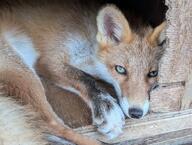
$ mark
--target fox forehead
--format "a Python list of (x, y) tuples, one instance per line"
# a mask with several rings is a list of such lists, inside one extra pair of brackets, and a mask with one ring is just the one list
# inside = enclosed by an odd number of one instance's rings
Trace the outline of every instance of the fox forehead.
[(158, 49), (160, 49), (159, 47), (155, 46), (151, 46), (147, 39), (147, 33), (145, 36), (141, 36), (137, 34), (135, 34), (134, 37), (131, 42), (122, 42), (117, 45), (107, 49), (107, 51), (102, 51), (100, 54), (100, 55), (104, 61), (110, 64), (117, 64), (127, 66), (128, 64), (130, 68), (132, 66), (141, 67), (154, 67), (151, 65), (155, 65), (158, 61), (158, 53), (160, 53)]

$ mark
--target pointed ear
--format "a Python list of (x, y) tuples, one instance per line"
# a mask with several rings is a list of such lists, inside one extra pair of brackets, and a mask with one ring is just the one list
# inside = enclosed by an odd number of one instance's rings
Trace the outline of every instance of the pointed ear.
[(155, 28), (154, 29), (150, 35), (149, 36), (148, 40), (149, 42), (152, 46), (159, 45), (165, 40), (165, 33), (166, 21), (163, 22), (158, 26)]
[(110, 5), (103, 7), (99, 12), (97, 18), (97, 28), (98, 26), (97, 41), (100, 43), (98, 44), (104, 45), (104, 46), (113, 44), (118, 43), (122, 41), (131, 41), (132, 37), (131, 30), (129, 26), (128, 22), (125, 17), (120, 11), (119, 9), (112, 5)]

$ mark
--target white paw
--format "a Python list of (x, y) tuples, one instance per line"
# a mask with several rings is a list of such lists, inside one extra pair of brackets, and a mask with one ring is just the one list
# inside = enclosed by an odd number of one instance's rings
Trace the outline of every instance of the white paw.
[(116, 137), (120, 135), (122, 132), (123, 125), (125, 124), (125, 117), (119, 105), (117, 104), (115, 99), (109, 95), (105, 95), (101, 94), (104, 96), (101, 96), (100, 104), (96, 106), (101, 107), (96, 110), (99, 111), (99, 115), (95, 116), (93, 120), (95, 125), (97, 126), (97, 130), (101, 133), (105, 135), (109, 138), (111, 139)]

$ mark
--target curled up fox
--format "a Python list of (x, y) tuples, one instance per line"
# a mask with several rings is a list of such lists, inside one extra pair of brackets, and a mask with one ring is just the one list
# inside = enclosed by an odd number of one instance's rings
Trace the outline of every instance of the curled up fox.
[[(20, 98), (24, 104), (29, 104), (33, 106), (34, 110), (39, 112), (42, 117), (46, 122), (52, 133), (58, 136), (63, 137), (77, 144), (83, 145), (98, 144), (98, 142), (79, 135), (64, 125), (63, 121), (56, 115), (47, 101), (44, 89), (39, 78), (40, 75), (48, 79), (58, 86), (64, 88), (68, 88), (78, 94), (88, 105), (92, 112), (93, 123), (97, 128), (98, 131), (111, 138), (118, 136), (122, 131), (125, 120), (125, 116), (132, 118), (140, 118), (147, 114), (149, 107), (149, 92), (157, 81), (158, 69), (158, 63), (164, 51), (161, 44), (159, 37), (165, 26), (165, 22), (155, 28), (148, 26), (142, 26), (137, 30), (133, 28), (120, 10), (115, 5), (107, 5), (100, 8), (96, 6), (85, 7), (77, 2), (75, 7), (70, 2), (44, 1), (27, 1), (16, 1), (11, 5), (1, 6), (0, 11), (0, 81), (8, 86), (6, 91), (10, 94)], [(95, 78), (101, 79), (113, 85), (117, 95), (117, 99), (114, 98), (100, 86), (97, 83)]]

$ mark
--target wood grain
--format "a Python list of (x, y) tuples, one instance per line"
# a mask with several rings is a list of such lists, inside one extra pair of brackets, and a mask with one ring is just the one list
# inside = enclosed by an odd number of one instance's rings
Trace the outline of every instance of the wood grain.
[(125, 125), (123, 134), (117, 138), (110, 140), (109, 140), (97, 132), (93, 126), (89, 126), (81, 128), (75, 129), (76, 131), (80, 133), (97, 139), (103, 142), (108, 143), (117, 143), (139, 139), (146, 138), (153, 136), (155, 136), (172, 132), (174, 132), (186, 129), (192, 129), (192, 109), (191, 109), (183, 111), (168, 113), (152, 114), (147, 116), (140, 120), (136, 120), (130, 119), (127, 120)]

